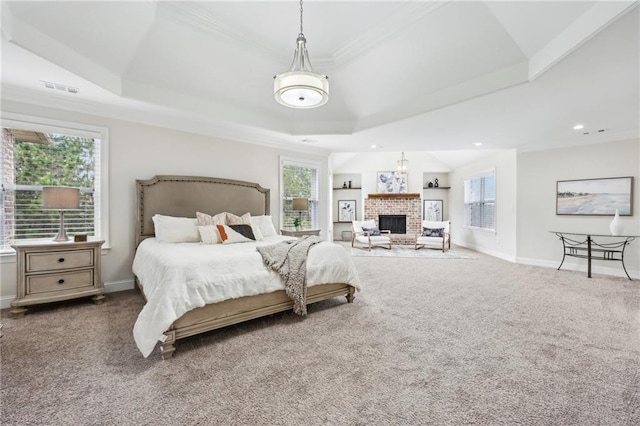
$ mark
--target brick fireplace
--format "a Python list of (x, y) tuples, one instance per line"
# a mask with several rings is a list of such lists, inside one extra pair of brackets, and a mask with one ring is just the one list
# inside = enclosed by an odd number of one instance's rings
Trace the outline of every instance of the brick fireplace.
[(368, 198), (364, 199), (364, 220), (374, 220), (379, 225), (379, 215), (406, 215), (406, 234), (390, 234), (393, 244), (410, 245), (415, 243), (416, 234), (421, 233), (422, 214), (420, 193), (389, 194), (368, 194)]

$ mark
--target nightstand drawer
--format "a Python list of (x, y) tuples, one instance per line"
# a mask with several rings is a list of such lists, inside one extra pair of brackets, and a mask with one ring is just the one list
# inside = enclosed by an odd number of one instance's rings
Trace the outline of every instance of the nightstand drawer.
[(33, 272), (69, 269), (93, 266), (94, 258), (94, 251), (90, 249), (83, 250), (63, 251), (48, 253), (28, 253), (26, 256), (26, 272)]
[(35, 275), (27, 277), (27, 294), (44, 293), (46, 292), (61, 291), (83, 287), (92, 287), (94, 284), (93, 270), (84, 270), (83, 271), (56, 273), (58, 274)]

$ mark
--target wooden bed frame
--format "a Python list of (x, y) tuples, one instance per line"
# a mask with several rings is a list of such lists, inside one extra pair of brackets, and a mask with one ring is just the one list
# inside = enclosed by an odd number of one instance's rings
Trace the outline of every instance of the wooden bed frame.
[[(154, 214), (182, 217), (195, 217), (196, 210), (213, 215), (224, 211), (239, 215), (249, 212), (253, 216), (270, 214), (270, 190), (263, 188), (257, 183), (209, 177), (159, 175), (147, 180), (137, 180), (137, 199), (136, 248), (144, 239), (155, 236), (152, 218)], [(260, 317), (292, 309), (293, 301), (288, 298), (284, 290), (270, 293), (233, 299), (206, 305), (188, 312), (176, 320), (164, 334), (167, 339), (160, 346), (163, 359), (171, 358), (176, 348), (176, 340)], [(312, 286), (307, 289), (307, 304), (344, 295), (349, 303), (353, 303), (355, 288), (347, 284), (337, 283)], [(136, 276), (136, 283), (144, 297), (143, 285)]]

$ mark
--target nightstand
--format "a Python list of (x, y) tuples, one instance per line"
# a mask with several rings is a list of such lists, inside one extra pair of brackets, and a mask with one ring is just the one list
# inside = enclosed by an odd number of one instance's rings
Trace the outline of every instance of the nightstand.
[(15, 316), (23, 316), (27, 310), (25, 306), (89, 296), (93, 296), (94, 303), (99, 304), (104, 301), (104, 286), (101, 280), (101, 247), (104, 241), (56, 243), (52, 242), (40, 243), (18, 244), (11, 246), (16, 250), (17, 282), (17, 297), (11, 304), (11, 313)]
[(285, 229), (281, 229), (281, 235), (288, 236), (299, 237), (308, 235), (312, 235), (319, 236), (320, 234), (320, 230), (318, 229), (311, 229), (297, 230), (293, 228), (283, 228)]

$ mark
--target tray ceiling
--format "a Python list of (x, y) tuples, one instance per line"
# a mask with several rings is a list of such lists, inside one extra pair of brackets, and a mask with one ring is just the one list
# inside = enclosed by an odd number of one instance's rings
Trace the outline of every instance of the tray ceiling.
[[(289, 110), (273, 101), (273, 76), (289, 68), (299, 28), (299, 5), (293, 1), (115, 2), (2, 2), (2, 7), (2, 86), (4, 99), (22, 100), (169, 126), (246, 142), (308, 147), (329, 152), (368, 151), (373, 143), (390, 151), (442, 151), (471, 149), (471, 142), (481, 141), (486, 149), (533, 148), (542, 146), (591, 142), (571, 129), (577, 120), (594, 127), (605, 127), (611, 138), (638, 135), (638, 10), (636, 2), (528, 1), (524, 2), (394, 1), (309, 1), (304, 3), (304, 30), (313, 67), (330, 78), (330, 102), (318, 110)], [(76, 94), (46, 91), (42, 80), (79, 88)]]

